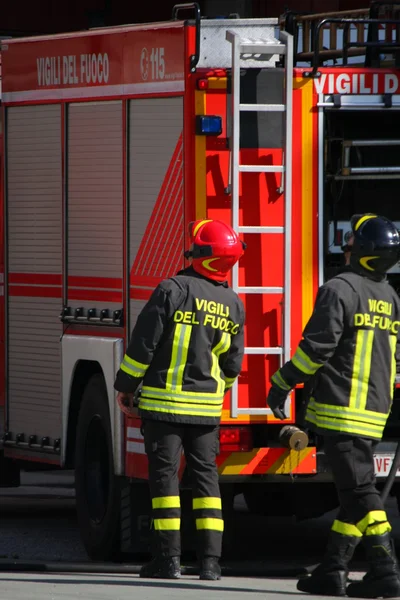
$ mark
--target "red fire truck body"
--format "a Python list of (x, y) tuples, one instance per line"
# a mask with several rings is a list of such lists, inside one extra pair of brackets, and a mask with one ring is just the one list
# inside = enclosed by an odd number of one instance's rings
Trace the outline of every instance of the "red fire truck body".
[[(268, 511), (268, 490), (285, 490), (285, 483), (295, 481), (302, 499), (310, 487), (301, 483), (330, 481), (322, 459), (317, 462), (317, 440), (300, 451), (283, 446), (278, 437), (283, 424), (275, 420), (266, 404), (270, 375), (294, 352), (311, 311), (316, 293), (337, 256), (351, 214), (363, 209), (362, 192), (348, 192), (353, 146), (344, 138), (356, 121), (354, 136), (368, 139), (362, 131), (376, 115), (386, 114), (370, 136), (393, 136), (386, 118), (398, 119), (400, 71), (395, 68), (323, 67), (315, 78), (307, 67), (293, 68), (292, 35), (278, 29), (276, 19), (196, 19), (94, 30), (70, 34), (7, 40), (2, 45), (3, 80), (4, 184), (1, 256), (0, 339), (0, 425), (4, 474), (30, 462), (75, 470), (78, 515), (85, 545), (91, 557), (109, 557), (117, 547), (141, 549), (147, 504), (147, 463), (139, 419), (124, 419), (115, 402), (114, 379), (137, 316), (156, 284), (184, 266), (188, 222), (201, 218), (217, 218), (233, 224), (247, 244), (247, 250), (230, 282), (244, 300), (247, 313), (244, 365), (236, 387), (226, 397), (222, 416), (218, 462), (222, 491), (244, 492), (250, 508)], [(287, 401), (288, 424), (300, 423), (303, 392), (300, 387)], [(384, 476), (389, 468), (394, 449), (385, 444), (376, 455), (377, 474)], [(376, 198), (391, 219), (400, 220), (391, 202)], [(224, 316), (211, 304), (203, 311), (222, 326)], [(282, 494), (279, 509), (290, 513), (295, 510)], [(306, 515), (325, 511), (307, 500)], [(184, 489), (187, 471), (182, 458), (181, 478)], [(334, 204), (344, 194), (344, 208)], [(194, 316), (182, 314), (182, 320), (189, 323)], [(342, 160), (342, 148), (350, 148)], [(391, 187), (384, 192), (390, 201)]]

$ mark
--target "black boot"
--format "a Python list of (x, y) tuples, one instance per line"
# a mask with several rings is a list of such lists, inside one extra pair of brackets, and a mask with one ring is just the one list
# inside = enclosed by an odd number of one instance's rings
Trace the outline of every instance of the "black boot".
[(297, 584), (297, 590), (316, 595), (339, 596), (345, 596), (348, 572), (348, 565), (361, 538), (359, 537), (345, 535), (332, 531), (329, 540), (326, 552), (322, 562), (313, 572), (311, 575), (300, 579)]
[(179, 579), (181, 576), (180, 557), (174, 556), (176, 557), (157, 556), (151, 560), (148, 564), (143, 566), (140, 571), (140, 577), (144, 578)]
[(347, 595), (350, 597), (375, 598), (381, 597), (387, 598), (400, 596), (400, 585), (399, 570), (394, 547), (393, 541), (389, 532), (382, 535), (370, 536), (363, 536), (363, 542), (369, 567), (368, 571), (362, 581), (351, 583), (347, 588)]
[(200, 569), (200, 580), (217, 580), (221, 579), (221, 568), (219, 564), (219, 559), (216, 557), (205, 557), (201, 560)]

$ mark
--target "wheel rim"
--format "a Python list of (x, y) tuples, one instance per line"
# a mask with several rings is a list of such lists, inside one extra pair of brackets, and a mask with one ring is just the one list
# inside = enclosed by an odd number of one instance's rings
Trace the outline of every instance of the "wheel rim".
[(88, 427), (86, 439), (85, 456), (85, 486), (87, 505), (90, 518), (93, 522), (98, 523), (102, 521), (107, 510), (110, 481), (108, 449), (106, 434), (100, 417), (96, 414), (92, 419)]

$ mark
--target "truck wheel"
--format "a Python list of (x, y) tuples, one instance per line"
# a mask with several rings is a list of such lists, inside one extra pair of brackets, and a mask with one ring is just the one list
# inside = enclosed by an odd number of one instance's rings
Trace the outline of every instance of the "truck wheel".
[(103, 374), (96, 374), (89, 380), (84, 391), (78, 419), (75, 453), (75, 483), (77, 514), (79, 527), (82, 540), (89, 557), (94, 560), (108, 560), (118, 558), (120, 543), (120, 492), (121, 486), (120, 479), (114, 475), (113, 453), (111, 427), (106, 387)]

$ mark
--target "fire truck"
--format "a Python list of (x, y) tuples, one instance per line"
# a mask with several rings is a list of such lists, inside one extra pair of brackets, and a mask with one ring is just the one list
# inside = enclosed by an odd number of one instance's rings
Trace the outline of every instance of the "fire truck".
[[(92, 29), (80, 32), (2, 41), (3, 185), (0, 257), (0, 476), (2, 485), (18, 485), (20, 468), (75, 470), (77, 512), (82, 539), (91, 559), (110, 559), (122, 552), (146, 551), (151, 525), (145, 448), (139, 418), (126, 419), (116, 405), (113, 383), (137, 316), (157, 284), (183, 267), (189, 221), (201, 218), (221, 219), (233, 225), (247, 244), (247, 252), (232, 273), (230, 284), (241, 296), (246, 307), (245, 356), (241, 376), (225, 399), (220, 430), (218, 462), (228, 541), (233, 530), (233, 498), (243, 493), (250, 511), (313, 518), (338, 505), (320, 441), (310, 432), (307, 446), (300, 448), (282, 433), (282, 425), (302, 426), (307, 391), (299, 386), (286, 401), (287, 422), (276, 421), (266, 403), (271, 374), (293, 354), (312, 309), (317, 288), (341, 266), (343, 241), (353, 213), (377, 211), (400, 224), (398, 181), (400, 174), (400, 24), (396, 10), (375, 2), (366, 10), (314, 15), (287, 13), (278, 19), (202, 18), (197, 3), (177, 5), (169, 22)], [(388, 473), (399, 434), (399, 406), (396, 400), (374, 463), (379, 480)], [(188, 494), (190, 477), (182, 456), (180, 474), (183, 498)], [(400, 288), (400, 268), (392, 268), (389, 282)], [(183, 519), (184, 537), (190, 546), (191, 519)]]

